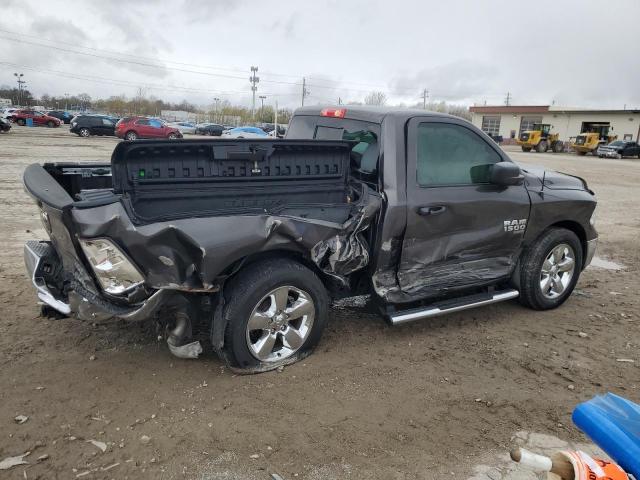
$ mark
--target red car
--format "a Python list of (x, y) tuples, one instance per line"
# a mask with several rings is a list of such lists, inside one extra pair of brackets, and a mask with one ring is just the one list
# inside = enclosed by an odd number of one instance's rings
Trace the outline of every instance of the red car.
[(137, 117), (127, 117), (123, 118), (117, 122), (115, 130), (115, 135), (126, 140), (147, 139), (162, 138), (175, 139), (182, 138), (182, 135), (178, 129), (168, 126), (165, 122), (159, 119), (135, 116)]
[(19, 125), (23, 126), (26, 125), (28, 119), (32, 119), (34, 125), (38, 125), (50, 127), (59, 127), (62, 122), (58, 119), (38, 111), (30, 110), (17, 110), (11, 114), (8, 118)]

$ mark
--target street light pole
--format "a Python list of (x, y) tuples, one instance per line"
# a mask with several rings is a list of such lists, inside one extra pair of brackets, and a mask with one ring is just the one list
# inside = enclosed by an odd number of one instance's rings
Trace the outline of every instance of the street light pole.
[(261, 118), (262, 118), (264, 111), (264, 101), (267, 97), (263, 95), (260, 95), (259, 98), (261, 101), (261, 107), (260, 114)]
[(65, 94), (65, 111), (68, 110), (68, 101), (69, 93), (65, 93), (64, 96)]
[(18, 86), (19, 102), (22, 107), (23, 98), (22, 93), (22, 87), (26, 82), (21, 79), (25, 76), (24, 75), (23, 73), (14, 73), (14, 75), (17, 79)]
[(214, 117), (214, 121), (217, 121), (218, 113), (218, 105), (220, 100), (221, 99), (217, 97), (213, 98), (213, 99), (215, 103)]

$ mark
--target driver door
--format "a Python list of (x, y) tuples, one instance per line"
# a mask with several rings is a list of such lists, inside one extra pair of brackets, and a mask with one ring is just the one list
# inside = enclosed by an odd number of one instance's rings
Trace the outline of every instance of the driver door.
[(492, 164), (509, 160), (489, 138), (477, 132), (461, 121), (416, 117), (409, 121), (407, 133), (407, 223), (397, 275), (402, 291), (419, 299), (445, 295), (451, 292), (494, 283), (498, 279), (509, 276), (516, 263), (529, 214), (530, 204), (528, 193), (523, 185), (501, 186), (488, 183)]

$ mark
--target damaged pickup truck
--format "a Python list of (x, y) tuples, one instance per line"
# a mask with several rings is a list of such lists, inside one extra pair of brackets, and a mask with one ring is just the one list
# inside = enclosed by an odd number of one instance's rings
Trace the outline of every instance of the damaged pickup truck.
[(302, 358), (317, 344), (326, 325), (331, 299), (368, 294), (387, 321), (397, 324), (519, 297), (521, 303), (538, 311), (557, 307), (567, 299), (595, 252), (597, 234), (592, 223), (596, 200), (583, 179), (550, 171), (520, 168), (483, 132), (462, 119), (423, 111), (359, 107), (335, 108), (305, 107), (294, 112), (286, 139), (146, 141), (122, 142), (116, 146), (110, 163), (55, 163), (30, 165), (23, 176), (26, 189), (35, 199), (49, 239), (25, 244), (25, 266), (46, 312), (92, 320), (111, 318), (156, 321), (174, 354), (191, 359), (201, 353), (204, 338), (230, 366), (246, 371), (264, 371)]

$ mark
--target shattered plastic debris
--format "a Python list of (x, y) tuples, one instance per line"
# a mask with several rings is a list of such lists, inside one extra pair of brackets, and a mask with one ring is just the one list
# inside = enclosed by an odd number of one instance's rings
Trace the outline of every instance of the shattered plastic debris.
[(106, 451), (107, 447), (106, 443), (99, 441), (91, 439), (85, 441), (88, 443), (90, 443), (100, 449), (103, 453)]
[(16, 415), (18, 416), (14, 417), (14, 421), (19, 424), (23, 424), (28, 421), (29, 417), (24, 415)]
[(199, 355), (204, 351), (199, 341), (195, 341), (185, 345), (179, 346), (175, 346), (168, 344), (170, 350), (173, 355), (179, 358), (188, 359), (197, 359)]
[(7, 470), (15, 466), (26, 464), (29, 464), (23, 459), (31, 453), (30, 451), (20, 455), (6, 458), (0, 462), (0, 470)]

